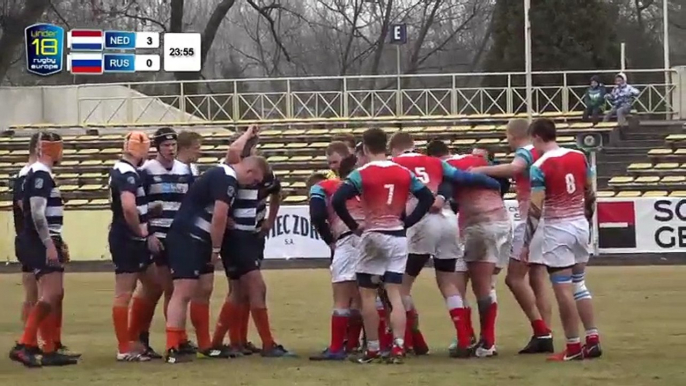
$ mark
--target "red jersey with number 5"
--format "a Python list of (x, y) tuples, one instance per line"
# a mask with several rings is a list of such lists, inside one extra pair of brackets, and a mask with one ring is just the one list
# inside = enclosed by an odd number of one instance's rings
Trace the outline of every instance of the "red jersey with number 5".
[[(459, 206), (459, 223), (461, 228), (470, 224), (495, 221), (508, 221), (509, 217), (502, 198), (499, 191), (490, 189), (458, 187), (455, 190), (454, 197)], [(453, 156), (445, 160), (450, 165), (460, 170), (467, 171), (471, 168), (484, 166), (488, 166), (488, 163), (484, 157), (468, 154), (470, 155), (459, 155)]]
[(360, 194), (365, 221), (365, 230), (382, 230), (387, 231), (404, 229), (404, 225), (401, 219), (409, 196), (413, 193), (425, 187), (409, 170), (391, 161), (372, 161), (354, 171), (347, 177), (346, 182), (354, 186)]
[[(414, 152), (407, 152), (392, 158), (392, 161), (406, 168), (414, 173), (415, 177), (429, 188), (434, 195), (436, 194), (439, 186), (443, 180), (444, 171), (443, 168), (443, 161), (437, 158), (428, 156)], [(414, 196), (410, 196), (407, 203), (406, 212), (409, 213), (416, 207), (417, 201)]]
[(544, 153), (533, 165), (530, 170), (532, 191), (545, 191), (545, 198), (542, 217), (547, 221), (556, 221), (580, 218), (585, 218), (585, 188), (588, 180), (593, 173), (584, 154), (580, 151), (566, 148), (560, 148)]

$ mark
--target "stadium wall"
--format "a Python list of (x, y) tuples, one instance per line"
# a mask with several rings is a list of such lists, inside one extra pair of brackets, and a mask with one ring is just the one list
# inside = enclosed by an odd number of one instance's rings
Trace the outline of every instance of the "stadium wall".
[(0, 122), (0, 129), (5, 129), (12, 125), (58, 124), (62, 126), (71, 125), (75, 126), (88, 124), (92, 122), (124, 125), (137, 122), (201, 122), (202, 120), (178, 109), (167, 103), (178, 103), (176, 96), (166, 97), (149, 96), (122, 85), (98, 85), (96, 86), (7, 87), (0, 88)]
[[(608, 199), (598, 200), (598, 226), (597, 233), (601, 254), (669, 254), (686, 252), (686, 199), (666, 198), (638, 198), (634, 199)], [(265, 258), (270, 260), (289, 259), (328, 259), (330, 255), (328, 247), (319, 237), (309, 219), (308, 206), (283, 206), (266, 243)], [(71, 210), (64, 213), (64, 238), (69, 244), (72, 261), (106, 261), (110, 260), (107, 242), (107, 234), (112, 215), (108, 210)], [(0, 258), (8, 262), (15, 262), (12, 212), (0, 212), (0, 224), (3, 231), (0, 241)], [(512, 220), (520, 221), (516, 202), (509, 199), (506, 203)]]

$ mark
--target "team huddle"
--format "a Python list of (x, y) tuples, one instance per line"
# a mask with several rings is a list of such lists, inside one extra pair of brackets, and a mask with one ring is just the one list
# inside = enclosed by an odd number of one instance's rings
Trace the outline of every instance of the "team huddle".
[[(455, 340), (448, 350), (453, 358), (497, 356), (495, 329), (498, 311), (495, 288), (496, 274), (507, 267), (506, 282), (530, 322), (534, 333), (522, 353), (554, 353), (547, 279), (551, 281), (567, 343), (565, 350), (548, 358), (558, 361), (600, 357), (601, 350), (589, 292), (583, 277), (588, 260), (589, 224), (595, 204), (591, 170), (582, 152), (558, 147), (554, 122), (544, 119), (534, 121), (512, 120), (506, 133), (516, 156), (510, 164), (496, 164), (487, 149), (476, 149), (469, 155), (452, 155), (443, 141), (431, 141), (424, 154), (417, 152), (412, 137), (401, 130), (389, 140), (382, 129), (367, 129), (359, 145), (352, 139), (332, 142), (327, 149), (331, 175), (315, 174), (309, 178), (311, 220), (323, 240), (330, 246), (333, 304), (330, 345), (311, 360), (352, 360), (360, 364), (381, 361), (400, 363), (407, 354), (424, 355), (429, 351), (418, 322), (418, 312), (411, 295), (413, 283), (428, 260), (433, 259), (437, 283), (455, 328)], [(122, 157), (110, 170), (109, 184), (112, 218), (108, 239), (115, 275), (112, 319), (117, 345), (116, 361), (142, 362), (160, 358), (169, 363), (185, 362), (193, 358), (231, 358), (254, 354), (270, 357), (294, 356), (272, 336), (266, 302), (266, 286), (260, 271), (266, 236), (276, 220), (280, 203), (281, 185), (265, 159), (256, 155), (259, 130), (252, 126), (230, 145), (224, 161), (200, 174), (194, 164), (200, 156), (202, 137), (197, 133), (160, 128), (151, 139), (143, 132), (130, 132), (125, 136)], [(56, 133), (37, 133), (30, 139), (28, 164), (15, 177), (13, 194), (17, 257), (22, 266), (25, 299), (22, 310), (24, 330), (9, 356), (28, 367), (77, 365), (80, 357), (61, 343), (64, 264), (69, 261), (69, 249), (62, 237), (63, 201), (52, 170), (62, 159), (62, 140)], [(213, 291), (215, 265), (221, 261), (230, 287), (214, 330), (210, 332), (210, 299)], [(161, 356), (149, 344), (149, 330), (158, 301), (162, 300), (166, 325), (166, 351)], [(509, 178), (514, 179), (522, 221), (512, 227), (502, 196), (509, 188)], [(477, 302), (480, 335), (476, 336), (466, 293), (469, 282)], [(251, 317), (262, 342), (260, 348), (248, 341), (248, 325)], [(195, 344), (186, 334), (187, 314), (195, 331)], [(158, 149), (155, 158), (148, 160), (151, 143)], [(579, 331), (580, 319), (586, 332), (583, 346)]]

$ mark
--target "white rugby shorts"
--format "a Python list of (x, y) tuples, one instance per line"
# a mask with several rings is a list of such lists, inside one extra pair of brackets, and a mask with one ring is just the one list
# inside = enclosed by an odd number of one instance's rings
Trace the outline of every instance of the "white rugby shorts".
[(354, 281), (356, 278), (356, 267), (360, 252), (360, 237), (354, 234), (349, 235), (336, 241), (333, 255), (333, 259), (330, 268), (332, 280), (332, 283), (336, 283), (350, 281)]
[(588, 220), (584, 217), (552, 221), (547, 221), (542, 228), (543, 232), (542, 253), (543, 262), (547, 267), (556, 268), (570, 267), (576, 264), (588, 262), (590, 254), (589, 235), (590, 232)]
[[(544, 223), (541, 219), (529, 246), (528, 261), (529, 263), (538, 264), (543, 264), (542, 252), (543, 232)], [(514, 226), (512, 245), (510, 258), (514, 260), (521, 261), (521, 257), (527, 225), (525, 221), (517, 221)]]
[(359, 248), (360, 258), (357, 263), (356, 273), (363, 273), (373, 275), (382, 276), (387, 272), (400, 274), (404, 274), (407, 261), (407, 238), (402, 236), (394, 236), (373, 231), (366, 231), (361, 235)]
[(511, 250), (512, 236), (512, 228), (510, 220), (498, 221), (474, 224), (464, 227), (461, 234), (464, 245), (464, 258), (466, 262), (487, 262), (495, 264), (497, 268), (504, 268), (507, 264)]
[(408, 252), (411, 254), (431, 255), (434, 259), (456, 259), (462, 257), (462, 250), (459, 239), (459, 232), (457, 220), (457, 216), (449, 209), (445, 209), (440, 213), (430, 213), (426, 215), (416, 224), (407, 230), (408, 248)]

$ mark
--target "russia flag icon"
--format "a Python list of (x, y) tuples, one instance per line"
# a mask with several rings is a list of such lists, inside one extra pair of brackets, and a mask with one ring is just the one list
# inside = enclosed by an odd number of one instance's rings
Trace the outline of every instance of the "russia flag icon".
[(67, 41), (67, 47), (73, 51), (103, 51), (103, 32), (100, 30), (72, 30), (68, 32)]
[(88, 74), (95, 75), (103, 73), (103, 55), (99, 53), (72, 53), (68, 55), (67, 68), (72, 74)]

